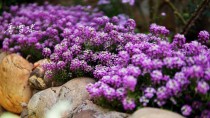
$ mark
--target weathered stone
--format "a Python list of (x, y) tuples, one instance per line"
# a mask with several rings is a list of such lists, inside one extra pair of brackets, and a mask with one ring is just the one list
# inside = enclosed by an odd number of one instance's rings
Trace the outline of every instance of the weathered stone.
[(166, 110), (155, 108), (144, 108), (140, 109), (133, 113), (133, 115), (129, 118), (184, 118), (184, 117), (176, 113)]
[(38, 77), (43, 78), (44, 76), (45, 70), (44, 72), (43, 65), (46, 63), (48, 63), (48, 60), (47, 59), (43, 59), (39, 61), (34, 63), (34, 67), (32, 72), (31, 75), (32, 77), (34, 75)]
[(0, 55), (0, 64), (4, 57), (5, 57), (9, 54), (5, 52), (1, 52)]
[(85, 101), (75, 109), (73, 114), (73, 118), (126, 118), (130, 115), (128, 114), (122, 113), (114, 111), (111, 111), (107, 109), (105, 109), (93, 103), (92, 101), (87, 100)]
[(29, 80), (29, 85), (33, 88), (38, 90), (42, 90), (47, 88), (47, 86), (42, 78), (38, 77), (34, 75), (30, 77)]
[(90, 110), (85, 110), (83, 111), (82, 111), (76, 114), (74, 114), (73, 118), (94, 118), (94, 114), (97, 112)]
[(63, 83), (62, 84), (57, 82), (52, 79), (47, 78), (43, 75), (45, 75), (45, 71), (43, 65), (49, 62), (49, 60), (47, 59), (43, 59), (35, 63), (34, 64), (33, 70), (31, 74), (29, 79), (29, 83), (31, 87), (37, 90), (43, 90), (50, 87), (53, 87), (62, 85)]
[(19, 55), (15, 54), (12, 54), (5, 56), (0, 63), (0, 105), (8, 111), (16, 113), (21, 113), (22, 109), (21, 103), (28, 103), (29, 99), (31, 98), (32, 92), (32, 91), (28, 83), (28, 79), (32, 70), (33, 66), (29, 62)]
[(76, 78), (78, 79), (74, 79), (70, 81), (63, 85), (62, 85), (59, 95), (58, 100), (68, 100), (71, 104), (71, 109), (68, 110), (67, 113), (72, 114), (73, 109), (74, 109), (79, 105), (85, 100), (90, 99), (89, 93), (86, 90), (86, 86), (87, 84), (95, 82), (93, 79), (89, 78)]
[(65, 84), (59, 87), (58, 88), (57, 86), (55, 91), (54, 88), (49, 88), (45, 90), (39, 92), (33, 95), (33, 96), (29, 102), (28, 106), (28, 110), (29, 118), (44, 118), (46, 111), (50, 110), (52, 106), (56, 103), (60, 101), (68, 101), (71, 103), (71, 107), (66, 111), (62, 111), (64, 112), (63, 118), (65, 118), (72, 114), (73, 110), (85, 100), (90, 99), (90, 97), (87, 91), (86, 90), (86, 86), (87, 84), (95, 82), (93, 79), (89, 78), (76, 78), (71, 80)]
[(20, 118), (28, 118), (28, 110), (27, 109), (23, 109), (23, 111), (22, 111), (20, 116), (22, 117)]
[(27, 104), (25, 103), (23, 104), (22, 105), (23, 109), (20, 115), (21, 117), (22, 118), (28, 118), (28, 113)]
[(59, 87), (55, 87), (53, 88), (49, 88), (45, 90), (39, 92), (33, 95), (33, 96), (30, 100), (27, 107), (28, 109), (28, 117), (31, 118), (44, 118), (44, 115), (46, 112), (48, 110), (56, 103), (60, 88)]

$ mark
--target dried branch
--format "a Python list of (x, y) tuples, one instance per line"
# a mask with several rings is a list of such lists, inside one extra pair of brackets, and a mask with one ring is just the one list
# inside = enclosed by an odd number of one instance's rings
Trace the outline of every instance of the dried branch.
[(174, 5), (170, 0), (165, 0), (166, 3), (173, 9), (174, 13), (181, 21), (185, 26), (186, 22), (184, 18), (182, 16)]
[(183, 29), (182, 34), (186, 35), (189, 31), (192, 26), (193, 26), (195, 22), (203, 12), (208, 5), (210, 1), (210, 0), (203, 0), (203, 1), (198, 7), (191, 17), (188, 21), (184, 28)]

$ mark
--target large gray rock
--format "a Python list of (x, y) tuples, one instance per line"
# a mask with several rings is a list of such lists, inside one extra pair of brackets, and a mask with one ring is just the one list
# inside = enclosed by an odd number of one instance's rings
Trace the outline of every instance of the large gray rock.
[(75, 109), (73, 114), (69, 117), (76, 118), (126, 118), (130, 115), (128, 114), (122, 113), (114, 111), (111, 111), (107, 109), (105, 109), (93, 103), (92, 101), (87, 100), (85, 101)]
[(61, 101), (69, 101), (70, 104), (71, 102), (71, 107), (67, 110), (62, 112), (66, 112), (65, 113), (63, 116), (63, 118), (65, 118), (72, 114), (72, 113), (77, 106), (81, 104), (82, 104), (83, 101), (90, 99), (90, 97), (87, 91), (86, 90), (86, 86), (87, 84), (95, 82), (93, 79), (89, 78), (76, 78), (71, 80), (65, 84), (59, 87), (53, 88), (49, 88), (45, 90), (39, 92), (33, 95), (33, 96), (29, 102), (28, 105), (28, 114), (29, 118), (45, 118), (45, 113), (50, 110), (53, 106), (55, 104)]
[(1, 54), (0, 59), (0, 105), (5, 109), (8, 111), (15, 113), (21, 113), (23, 109), (22, 108), (22, 103), (28, 103), (28, 102), (32, 95), (32, 90), (29, 85), (28, 83), (28, 79), (32, 70), (33, 66), (33, 65), (29, 63), (29, 62), (19, 55), (15, 54), (8, 54), (10, 55), (5, 54)]
[(44, 118), (44, 114), (57, 102), (57, 98), (59, 93), (60, 88), (59, 87), (55, 87), (53, 88), (49, 88), (45, 90), (39, 92), (33, 95), (33, 96), (30, 100), (27, 107), (28, 109), (28, 117), (31, 118)]
[(155, 108), (144, 108), (140, 109), (133, 113), (131, 117), (129, 118), (184, 118), (184, 117), (176, 113), (166, 110)]

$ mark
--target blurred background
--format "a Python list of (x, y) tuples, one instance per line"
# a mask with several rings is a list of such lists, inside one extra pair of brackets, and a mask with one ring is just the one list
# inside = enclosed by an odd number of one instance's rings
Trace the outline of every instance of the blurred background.
[[(0, 0), (0, 13), (5, 10), (7, 11), (11, 5), (18, 5), (28, 3), (33, 3), (35, 2), (41, 5), (47, 2), (57, 5), (57, 4), (65, 6), (78, 5), (90, 5), (94, 8), (97, 8), (105, 13), (109, 17), (121, 14), (124, 17), (129, 17), (135, 19), (137, 26), (136, 32), (144, 32), (144, 33), (148, 32), (149, 25), (152, 23), (157, 23), (157, 24), (166, 26), (172, 33), (172, 35), (176, 33), (184, 33), (188, 40), (193, 40), (196, 38), (199, 31), (204, 30), (210, 31), (210, 7), (209, 0), (135, 0), (135, 3), (131, 5), (132, 4), (126, 3), (122, 3), (122, 0)], [(103, 4), (99, 3), (100, 2), (109, 1), (109, 3)]]

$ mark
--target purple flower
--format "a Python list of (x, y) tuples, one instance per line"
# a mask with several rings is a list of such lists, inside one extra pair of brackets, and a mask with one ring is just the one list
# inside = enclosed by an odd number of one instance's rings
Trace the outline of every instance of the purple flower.
[(51, 70), (47, 70), (45, 73), (45, 78), (49, 79), (53, 77), (53, 72)]
[(122, 0), (122, 3), (129, 3), (132, 7), (134, 5), (135, 1), (136, 0)]
[(54, 53), (50, 55), (50, 60), (55, 61), (55, 62), (59, 60), (60, 57), (59, 57), (57, 53)]
[(139, 69), (140, 68), (132, 65), (129, 65), (127, 68), (128, 74), (134, 76), (134, 77), (138, 77), (141, 73), (141, 70)]
[(147, 106), (148, 102), (149, 104), (149, 99), (147, 97), (143, 96), (139, 98), (139, 102), (144, 106)]
[(115, 99), (116, 94), (115, 89), (111, 88), (112, 87), (107, 87), (107, 88), (103, 90), (103, 93), (107, 100), (108, 99), (109, 101), (113, 101), (111, 100)]
[(159, 83), (163, 78), (162, 72), (158, 70), (154, 70), (151, 74), (151, 78), (154, 83)]
[(158, 24), (151, 24), (150, 27), (150, 32), (157, 35), (161, 35), (160, 34), (165, 36), (169, 34), (169, 30), (167, 29), (165, 28), (167, 27), (156, 25)]
[(96, 98), (101, 96), (102, 94), (102, 90), (100, 88), (101, 84), (102, 83), (98, 82), (94, 84), (91, 83), (86, 86), (87, 90), (91, 97)]
[(205, 72), (204, 80), (205, 79), (207, 81), (209, 81), (210, 79), (210, 67), (208, 67)]
[(67, 64), (63, 61), (58, 61), (57, 66), (58, 69), (64, 69), (64, 68), (66, 65)]
[[(132, 19), (128, 19), (125, 25), (125, 26), (131, 30), (134, 30), (136, 26), (136, 24), (134, 20)], [(131, 0), (133, 1), (135, 0)]]
[(165, 66), (171, 69), (178, 68), (176, 69), (182, 68), (180, 67), (187, 65), (185, 63), (181, 58), (177, 57), (167, 57), (163, 60), (164, 64), (165, 65), (167, 65)]
[(200, 93), (205, 95), (209, 90), (209, 88), (210, 88), (208, 83), (204, 81), (199, 81), (197, 85), (196, 90)]
[(186, 40), (185, 36), (181, 34), (176, 34), (174, 37), (172, 44), (173, 45), (179, 47), (181, 47), (185, 44)]
[(136, 106), (135, 101), (131, 98), (125, 98), (122, 100), (123, 108), (126, 110), (133, 110)]
[(202, 67), (197, 65), (192, 65), (194, 66), (182, 68), (182, 72), (184, 72), (187, 77), (194, 78), (200, 78), (204, 76), (203, 68)]
[(172, 91), (173, 91), (174, 94), (178, 94), (176, 93), (180, 92), (180, 88), (181, 90), (179, 82), (175, 81), (177, 80), (171, 79), (166, 83), (166, 88)]
[(180, 83), (181, 86), (185, 85), (189, 83), (189, 81), (183, 72), (177, 72), (174, 77), (175, 80)]
[(191, 106), (187, 105), (183, 105), (185, 106), (182, 106), (181, 111), (184, 116), (189, 116), (191, 114), (192, 110)]
[(144, 91), (144, 96), (150, 99), (151, 98), (153, 97), (156, 92), (156, 90), (155, 89), (151, 87), (147, 87)]
[(122, 68), (118, 70), (118, 75), (122, 76), (126, 76), (128, 73), (128, 69), (126, 68)]
[(77, 59), (74, 59), (71, 61), (70, 70), (74, 70), (74, 71), (78, 69), (80, 69), (80, 68), (82, 65), (81, 61)]
[(157, 99), (156, 99), (153, 101), (157, 103), (156, 104), (160, 107), (161, 107), (166, 104), (166, 101)]
[(51, 55), (51, 50), (48, 48), (44, 48), (42, 54), (47, 57)]
[(121, 87), (123, 88), (118, 88), (116, 91), (116, 95), (119, 100), (123, 100), (121, 99), (124, 98), (126, 94), (126, 92), (125, 88)]
[(199, 42), (204, 43), (206, 43), (209, 39), (210, 35), (209, 32), (204, 30), (205, 31), (200, 31), (198, 37)]
[(123, 76), (123, 81), (124, 87), (132, 91), (134, 91), (137, 83), (137, 79), (132, 76), (125, 76), (124, 78)]
[(109, 4), (110, 2), (110, 0), (99, 0), (98, 3), (98, 5)]
[(161, 12), (161, 16), (166, 16), (166, 13), (165, 12)]
[(161, 100), (167, 99), (170, 95), (171, 94), (166, 87), (162, 86), (163, 87), (159, 87), (157, 90), (156, 94), (158, 99)]

